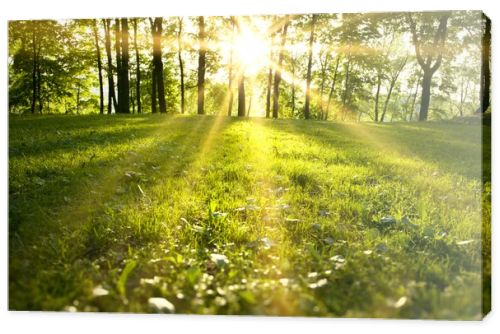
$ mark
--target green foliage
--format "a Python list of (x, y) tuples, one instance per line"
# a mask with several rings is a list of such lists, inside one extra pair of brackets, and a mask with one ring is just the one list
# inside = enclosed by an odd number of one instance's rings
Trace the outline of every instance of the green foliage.
[[(396, 74), (403, 59), (408, 59), (396, 81), (397, 90), (391, 95), (384, 121), (410, 120), (410, 109), (418, 110), (420, 106), (421, 80), (415, 77), (419, 70), (406, 13), (360, 13), (354, 14), (318, 14), (312, 60), (311, 117), (317, 119), (325, 118), (327, 108), (329, 119), (367, 121), (374, 120), (375, 99), (379, 78), (381, 83), (379, 93), (379, 117), (382, 112), (392, 78)], [(95, 113), (98, 108), (99, 88), (97, 73), (97, 51), (94, 43), (93, 20), (67, 20), (11, 21), (9, 25), (9, 112), (14, 113), (31, 112), (35, 95), (35, 112), (80, 114)], [(443, 63), (432, 79), (431, 102), (429, 119), (449, 119), (454, 117), (471, 115), (478, 108), (479, 94), (479, 73), (482, 26), (480, 13), (473, 11), (453, 11), (449, 21), (443, 55)], [(307, 69), (307, 45), (310, 27), (310, 15), (293, 15), (290, 19), (282, 66), (283, 78), (280, 88), (280, 104), (279, 117), (304, 118), (305, 80)], [(208, 17), (206, 21), (207, 56), (205, 101), (207, 114), (217, 114), (228, 107), (229, 54), (232, 32), (231, 20), (227, 17)], [(178, 56), (179, 17), (164, 18), (162, 61), (164, 65), (165, 95), (168, 113), (180, 112), (180, 74)], [(139, 64), (136, 64), (134, 43), (130, 32), (130, 91), (132, 107), (135, 107), (135, 70), (139, 65), (141, 72), (141, 100), (144, 112), (151, 111), (152, 63), (152, 36), (148, 19), (138, 19), (138, 40)], [(181, 40), (186, 96), (186, 109), (188, 113), (196, 113), (198, 48), (197, 41), (197, 17), (184, 20)], [(246, 77), (246, 104), (251, 106), (251, 116), (262, 115), (266, 104), (268, 59), (255, 59), (259, 72)], [(241, 18), (243, 23), (271, 46), (271, 38), (275, 39), (274, 48), (269, 50), (272, 63), (277, 63), (280, 22), (284, 22), (284, 16), (257, 16)], [(428, 12), (413, 14), (426, 53), (434, 53), (428, 46), (436, 29), (436, 20), (442, 13)], [(104, 78), (104, 95), (108, 92), (106, 76), (108, 69), (102, 24), (98, 24), (98, 35)], [(33, 94), (33, 75), (34, 59), (40, 75), (35, 81), (40, 81), (39, 93)], [(110, 66), (116, 79), (115, 38), (112, 31), (111, 46), (113, 62)], [(238, 70), (235, 62), (232, 68), (233, 77)], [(234, 110), (237, 106), (237, 99), (233, 97)], [(338, 59), (338, 72), (334, 69)], [(236, 97), (236, 86), (232, 91)]]

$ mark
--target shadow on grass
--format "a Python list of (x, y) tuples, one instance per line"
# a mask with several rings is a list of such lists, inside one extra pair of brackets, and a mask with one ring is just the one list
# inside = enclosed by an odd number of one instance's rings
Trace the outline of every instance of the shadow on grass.
[[(405, 124), (344, 124), (320, 122), (312, 122), (307, 124), (280, 126), (278, 129), (292, 134), (301, 133), (310, 138), (333, 147), (356, 147), (368, 153), (391, 152), (410, 159), (418, 159), (429, 165), (435, 164), (446, 173), (457, 174), (476, 180), (481, 174), (481, 125), (469, 125), (447, 122), (443, 124), (436, 123), (410, 126)], [(340, 133), (350, 135), (350, 137), (341, 138)], [(362, 147), (362, 144), (368, 144), (372, 147)], [(398, 131), (401, 127), (405, 131)]]
[[(109, 208), (115, 210), (121, 206), (133, 205), (141, 202), (142, 196), (138, 186), (140, 184), (147, 190), (148, 183), (142, 179), (152, 173), (164, 173), (166, 178), (178, 177), (178, 173), (194, 161), (209, 128), (212, 119), (169, 118), (161, 118), (160, 122), (149, 134), (143, 129), (143, 136), (151, 139), (142, 144), (139, 136), (130, 141), (130, 145), (124, 146), (115, 158), (97, 160), (75, 168), (47, 169), (52, 178), (56, 173), (61, 180), (45, 182), (42, 186), (26, 183), (18, 188), (24, 188), (22, 196), (11, 194), (9, 209), (9, 285), (10, 296), (9, 303), (11, 308), (30, 309), (43, 308), (40, 303), (29, 304), (32, 299), (25, 295), (27, 291), (34, 291), (45, 288), (46, 280), (40, 283), (40, 275), (49, 272), (60, 278), (60, 274), (68, 271), (75, 260), (98, 257), (117, 244), (121, 247), (129, 242), (139, 245), (162, 236), (144, 232), (144, 226), (137, 226), (138, 230), (128, 230), (117, 221), (103, 219), (110, 213)], [(68, 298), (67, 289), (59, 290), (51, 284), (53, 291), (45, 292), (49, 298)], [(78, 287), (77, 277), (68, 274), (66, 285), (80, 291), (83, 287)], [(106, 232), (108, 228), (117, 228), (112, 237)], [(111, 237), (107, 240), (100, 238), (95, 239), (96, 235)], [(132, 170), (131, 177), (124, 174)], [(133, 154), (128, 154), (126, 150), (133, 150)], [(55, 285), (59, 279), (53, 279)]]

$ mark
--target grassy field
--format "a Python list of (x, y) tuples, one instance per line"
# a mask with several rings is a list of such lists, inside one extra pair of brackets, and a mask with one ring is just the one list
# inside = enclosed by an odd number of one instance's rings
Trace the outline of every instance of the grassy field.
[[(489, 218), (489, 178), (481, 169), (481, 132), (478, 123), (443, 122), (386, 124), (342, 124), (312, 121), (138, 115), (132, 116), (81, 116), (9, 117), (9, 308), (15, 310), (42, 310), (152, 312), (149, 297), (164, 297), (173, 304), (176, 313), (280, 315), (476, 319), (481, 317), (482, 270), (481, 207)], [(490, 251), (485, 243), (483, 253)]]

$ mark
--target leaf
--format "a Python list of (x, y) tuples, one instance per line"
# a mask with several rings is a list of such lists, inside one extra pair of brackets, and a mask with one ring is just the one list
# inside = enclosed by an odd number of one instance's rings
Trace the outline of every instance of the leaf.
[(269, 238), (265, 237), (263, 238), (261, 238), (260, 241), (262, 245), (262, 248), (266, 250), (271, 248), (273, 245), (273, 243)]
[(404, 296), (400, 298), (394, 305), (395, 308), (399, 308), (403, 307), (406, 303), (407, 301), (407, 297)]
[(140, 186), (141, 185), (137, 185), (137, 186), (139, 190), (142, 195), (142, 196), (146, 196), (144, 192)]
[(211, 215), (216, 218), (223, 218), (227, 216), (227, 213), (216, 211), (214, 212), (212, 212)]
[(175, 313), (175, 306), (170, 302), (167, 299), (159, 297), (153, 297), (148, 299), (148, 305), (150, 309), (154, 312), (159, 313)]
[(287, 287), (289, 285), (290, 281), (288, 278), (283, 278), (279, 279), (280, 284), (284, 287)]
[(343, 263), (345, 262), (345, 258), (341, 255), (336, 255), (332, 257), (331, 256), (330, 261), (332, 261), (338, 263)]
[(310, 278), (314, 278), (318, 277), (318, 273), (316, 272), (312, 272), (308, 273), (307, 277)]
[(140, 280), (140, 284), (143, 285), (158, 285), (161, 281), (161, 277), (157, 276), (154, 276), (152, 279), (148, 278), (141, 278)]
[(380, 223), (384, 225), (392, 225), (396, 223), (396, 219), (394, 217), (390, 216), (385, 216), (381, 218)]
[(109, 292), (106, 288), (105, 290), (100, 284), (93, 289), (92, 294), (94, 297), (98, 297), (105, 296), (109, 294)]
[(229, 264), (229, 260), (228, 259), (225, 255), (213, 253), (210, 256), (211, 260), (219, 267), (223, 267)]
[(128, 277), (135, 267), (136, 267), (137, 263), (135, 260), (132, 260), (128, 261), (120, 276), (118, 280), (117, 287), (118, 291), (122, 297), (125, 297), (126, 291), (126, 285), (128, 278)]
[(323, 278), (314, 283), (309, 284), (308, 287), (312, 289), (320, 288), (321, 287), (325, 286), (328, 282), (329, 281), (325, 278)]
[(323, 239), (324, 242), (329, 245), (333, 245), (334, 243), (334, 239), (330, 237), (326, 237), (328, 238)]
[(456, 244), (459, 246), (466, 245), (474, 242), (474, 240), (472, 239), (468, 240), (466, 240), (457, 242)]

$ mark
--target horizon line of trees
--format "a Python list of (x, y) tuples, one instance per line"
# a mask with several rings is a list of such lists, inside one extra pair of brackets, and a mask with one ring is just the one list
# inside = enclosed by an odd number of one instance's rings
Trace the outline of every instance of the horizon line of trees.
[[(9, 22), (9, 111), (27, 113), (60, 112), (77, 114), (98, 109), (100, 114), (153, 112), (158, 113), (176, 112), (204, 114), (208, 112), (233, 115), (233, 104), (237, 105), (237, 116), (244, 117), (251, 115), (252, 100), (262, 102), (263, 115), (274, 118), (285, 117), (328, 120), (362, 119), (383, 122), (390, 120), (427, 121), (431, 110), (433, 118), (446, 118), (487, 111), (490, 106), (490, 77), (491, 21), (479, 12), (448, 11), (424, 13), (321, 14), (262, 16), (258, 19), (268, 24), (263, 36), (269, 40), (268, 65), (253, 76), (248, 75), (233, 44), (245, 25), (252, 25), (252, 17), (229, 17), (113, 18), (58, 21), (50, 20)], [(216, 48), (224, 39), (230, 44), (228, 49)], [(232, 98), (236, 89), (237, 99)]]

